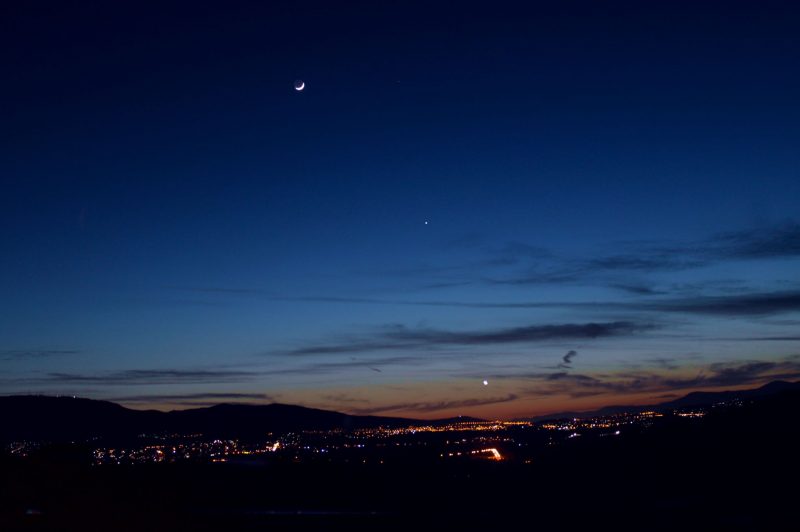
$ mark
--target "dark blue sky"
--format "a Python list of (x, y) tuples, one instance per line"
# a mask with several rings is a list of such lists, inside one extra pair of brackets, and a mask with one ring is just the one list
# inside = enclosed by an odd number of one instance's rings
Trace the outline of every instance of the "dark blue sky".
[[(0, 7), (0, 183), (0, 393), (69, 393), (161, 408), (232, 400), (293, 402), (360, 413), (375, 412), (433, 417), (458, 413), (510, 416), (633, 400), (650, 401), (700, 388), (748, 386), (779, 377), (800, 378), (797, 329), (800, 324), (800, 103), (800, 8), (787, 3), (690, 2), (348, 3), (43, 3)], [(304, 92), (292, 90), (296, 78), (306, 81)]]

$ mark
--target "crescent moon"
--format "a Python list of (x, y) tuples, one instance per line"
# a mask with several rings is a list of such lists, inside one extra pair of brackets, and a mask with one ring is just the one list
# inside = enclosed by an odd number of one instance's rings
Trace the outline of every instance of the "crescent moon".
[(305, 87), (305, 83), (301, 81), (300, 83), (295, 85), (295, 89), (298, 91), (302, 91)]

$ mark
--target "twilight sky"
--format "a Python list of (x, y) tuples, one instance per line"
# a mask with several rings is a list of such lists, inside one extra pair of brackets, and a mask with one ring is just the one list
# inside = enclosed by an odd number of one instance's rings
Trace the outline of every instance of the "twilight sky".
[[(0, 6), (0, 393), (71, 394), (118, 401), (132, 407), (180, 408), (224, 402), (287, 402), (351, 412), (428, 418), (464, 414), (486, 417), (513, 417), (631, 402), (657, 402), (698, 389), (749, 387), (778, 378), (800, 379), (800, 7), (787, 2), (295, 2), (21, 3)], [(296, 78), (306, 81), (303, 93), (292, 89)]]

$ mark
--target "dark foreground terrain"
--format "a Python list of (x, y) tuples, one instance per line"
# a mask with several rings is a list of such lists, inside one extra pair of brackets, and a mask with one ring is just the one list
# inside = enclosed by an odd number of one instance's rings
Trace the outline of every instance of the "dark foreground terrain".
[(622, 529), (653, 530), (778, 530), (796, 527), (800, 438), (800, 393), (788, 392), (710, 411), (704, 418), (689, 422), (668, 416), (651, 427), (615, 438), (576, 438), (567, 444), (543, 448), (534, 460), (475, 460), (451, 461), (413, 456), (388, 463), (295, 463), (291, 461), (244, 461), (237, 463), (180, 463), (98, 467), (86, 459), (86, 449), (79, 445), (54, 445), (26, 458), (4, 456), (0, 471), (0, 530), (397, 530), (401, 529), (482, 530)]

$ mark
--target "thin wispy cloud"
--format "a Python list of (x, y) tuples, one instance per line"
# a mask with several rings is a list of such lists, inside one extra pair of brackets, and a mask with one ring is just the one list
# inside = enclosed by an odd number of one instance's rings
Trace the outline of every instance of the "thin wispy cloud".
[(372, 334), (358, 337), (351, 337), (337, 343), (317, 344), (291, 350), (285, 354), (297, 356), (332, 354), (404, 349), (421, 349), (451, 346), (485, 346), (561, 340), (578, 340), (630, 336), (656, 329), (654, 324), (617, 321), (613, 322), (598, 323), (539, 325), (476, 331), (453, 331), (425, 328), (409, 328), (401, 325), (386, 327)]
[(727, 260), (770, 259), (775, 258), (800, 257), (800, 225), (792, 220), (781, 224), (751, 229), (719, 233), (702, 240), (679, 243), (652, 243), (635, 247), (632, 252), (595, 259), (588, 264), (601, 268), (608, 269), (656, 271), (665, 271), (689, 269)]
[(646, 363), (654, 364), (661, 368), (668, 370), (675, 370), (679, 368), (679, 363), (680, 359), (676, 357), (654, 357), (650, 358), (647, 358), (643, 360)]
[(42, 359), (54, 357), (59, 357), (78, 354), (82, 352), (78, 350), (65, 350), (53, 349), (49, 350), (33, 349), (28, 350), (0, 350), (0, 359), (7, 360), (34, 359)]
[(796, 356), (777, 361), (747, 361), (710, 364), (700, 368), (694, 377), (682, 377), (650, 371), (622, 372), (603, 374), (582, 374), (563, 371), (531, 373), (526, 375), (495, 375), (495, 379), (508, 378), (529, 380), (537, 384), (524, 388), (524, 395), (533, 396), (569, 396), (573, 398), (604, 394), (661, 393), (704, 388), (734, 387), (758, 384), (770, 380), (795, 380), (800, 378), (800, 360)]
[[(522, 285), (561, 284), (599, 284), (610, 274), (676, 272), (694, 269), (730, 260), (746, 260), (800, 257), (800, 224), (793, 221), (765, 227), (716, 234), (702, 240), (681, 242), (654, 242), (622, 244), (619, 252), (593, 257), (560, 257), (553, 253), (543, 253), (533, 258), (525, 247), (509, 247), (497, 256), (503, 259), (497, 264), (520, 265), (533, 261), (527, 269), (503, 275), (484, 275), (483, 280), (491, 284)], [(611, 285), (637, 293), (637, 287), (612, 282)], [(641, 295), (654, 295), (645, 289)]]
[(756, 292), (743, 292), (714, 296), (701, 296), (678, 298), (643, 299), (631, 302), (609, 301), (582, 302), (578, 301), (516, 301), (510, 302), (428, 301), (389, 300), (362, 298), (290, 298), (296, 300), (320, 302), (396, 305), (433, 306), (487, 309), (534, 309), (563, 308), (567, 309), (617, 312), (621, 311), (677, 313), (729, 316), (757, 316), (800, 311), (800, 291), (790, 291)]
[(793, 336), (762, 336), (740, 337), (730, 337), (718, 338), (718, 340), (731, 341), (754, 342), (774, 342), (789, 342), (800, 341), (800, 336)]
[(795, 257), (800, 257), (800, 224), (794, 221), (787, 221), (783, 223), (765, 227), (722, 233), (716, 235), (707, 241), (710, 249), (707, 253), (723, 258), (752, 259)]
[(172, 403), (192, 401), (218, 403), (233, 400), (252, 400), (262, 402), (271, 401), (275, 400), (274, 396), (262, 393), (254, 393), (214, 392), (206, 393), (179, 394), (161, 394), (124, 396), (111, 398), (112, 401), (127, 403)]
[[(416, 356), (391, 356), (389, 357), (374, 357), (358, 359), (352, 357), (348, 360), (329, 362), (316, 362), (308, 364), (303, 364), (280, 368), (269, 368), (261, 370), (260, 374), (265, 376), (270, 375), (306, 375), (310, 376), (336, 373), (345, 370), (362, 369), (377, 372), (382, 372), (382, 368), (424, 363), (427, 358)], [(329, 351), (320, 354), (338, 353), (346, 351)]]
[(601, 270), (615, 270), (651, 272), (660, 271), (677, 271), (700, 267), (706, 264), (704, 260), (689, 258), (684, 258), (666, 253), (648, 255), (636, 254), (608, 256), (588, 261), (584, 266), (586, 272)]
[(63, 372), (49, 372), (45, 380), (60, 383), (97, 384), (108, 385), (140, 385), (163, 384), (214, 383), (235, 383), (250, 380), (256, 376), (254, 372), (223, 370), (190, 370), (169, 369), (165, 370), (126, 370), (94, 374)]
[(462, 408), (466, 408), (510, 402), (517, 400), (518, 396), (515, 394), (508, 394), (504, 396), (484, 398), (474, 398), (446, 401), (432, 401), (410, 402), (361, 408), (348, 408), (349, 412), (358, 415), (368, 415), (382, 413), (387, 413), (400, 411), (417, 412), (432, 412)]
[(656, 288), (652, 286), (647, 286), (643, 284), (635, 284), (613, 283), (609, 285), (609, 287), (631, 294), (643, 296), (651, 296), (668, 294), (668, 292)]
[[(427, 359), (423, 357), (413, 356), (396, 356), (392, 357), (368, 357), (343, 360), (303, 363), (298, 360), (290, 365), (276, 366), (271, 364), (248, 370), (142, 369), (92, 373), (50, 372), (42, 377), (5, 378), (6, 385), (28, 385), (55, 384), (66, 385), (131, 386), (185, 384), (219, 384), (252, 382), (271, 377), (315, 377), (345, 373), (360, 369), (365, 372), (374, 372), (381, 373), (385, 368), (405, 366), (424, 363)], [(196, 397), (188, 396), (183, 397), (171, 396), (172, 399), (200, 399), (206, 395)], [(134, 401), (136, 396), (126, 396), (126, 400)], [(254, 398), (264, 398), (263, 394)], [(217, 398), (226, 398), (221, 395)], [(230, 398), (237, 397), (231, 394)], [(154, 397), (147, 395), (142, 397)]]
[(784, 291), (782, 292), (750, 293), (722, 296), (707, 296), (667, 300), (651, 303), (644, 303), (632, 305), (629, 307), (655, 311), (724, 316), (756, 316), (769, 315), (800, 311), (800, 291)]
[(243, 287), (204, 286), (169, 286), (166, 288), (187, 292), (203, 293), (208, 294), (231, 295), (254, 296), (273, 296), (277, 294), (276, 293), (257, 288)]

